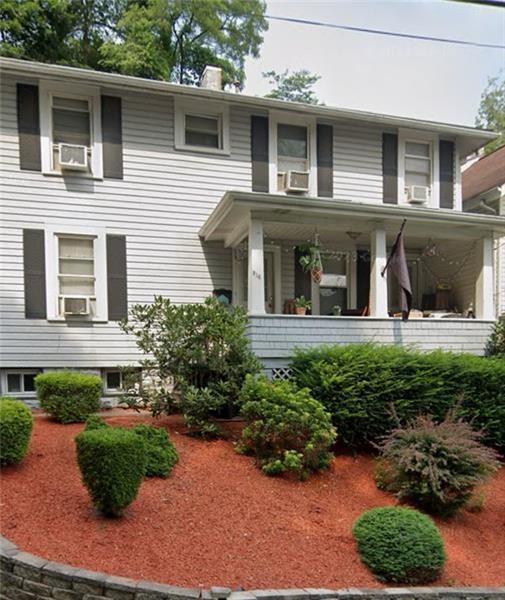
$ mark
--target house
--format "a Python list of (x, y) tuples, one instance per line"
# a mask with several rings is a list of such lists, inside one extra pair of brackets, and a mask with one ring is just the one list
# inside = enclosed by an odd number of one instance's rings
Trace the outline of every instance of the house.
[[(1, 260), (2, 277), (0, 381), (2, 393), (33, 398), (33, 378), (39, 370), (67, 368), (96, 371), (103, 376), (105, 394), (114, 393), (121, 384), (119, 365), (136, 364), (140, 357), (133, 340), (121, 332), (117, 322), (126, 316), (129, 304), (150, 302), (155, 294), (167, 296), (177, 303), (199, 302), (211, 294), (248, 308), (250, 344), (271, 374), (281, 377), (294, 345), (372, 340), (481, 353), (495, 317), (493, 292), (493, 242), (505, 232), (505, 217), (462, 211), (460, 160), (494, 138), (493, 134), (473, 128), (323, 106), (305, 105), (221, 91), (219, 69), (207, 68), (199, 88), (94, 71), (2, 58), (1, 113), (2, 141), (1, 164), (2, 177)], [(398, 310), (396, 283), (382, 273), (388, 253), (403, 220), (416, 315), (427, 316), (403, 322), (393, 316)], [(305, 244), (316, 244), (323, 269), (320, 282), (302, 269), (299, 260)], [(293, 315), (293, 298), (303, 295), (312, 301), (311, 316)]]
[[(505, 145), (490, 154), (479, 157), (463, 170), (462, 179), (462, 189), (464, 210), (475, 213), (505, 215)], [(495, 242), (495, 285), (494, 290), (497, 315), (505, 314), (505, 236)]]

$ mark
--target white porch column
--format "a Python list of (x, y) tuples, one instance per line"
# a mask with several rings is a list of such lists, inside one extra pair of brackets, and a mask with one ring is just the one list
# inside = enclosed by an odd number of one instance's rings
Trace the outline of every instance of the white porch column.
[(381, 274), (386, 264), (387, 259), (386, 236), (386, 231), (381, 228), (377, 228), (371, 232), (370, 245), (371, 255), (370, 278), (370, 316), (377, 317), (388, 317), (388, 298), (387, 275), (386, 273), (383, 278)]
[(491, 320), (495, 318), (494, 297), (493, 253), (493, 238), (489, 236), (482, 239), (478, 242), (476, 257), (477, 265), (477, 275), (475, 291), (475, 314), (477, 319), (486, 319)]
[(263, 221), (251, 217), (249, 224), (248, 249), (248, 314), (265, 314), (265, 288), (264, 265), (263, 232)]

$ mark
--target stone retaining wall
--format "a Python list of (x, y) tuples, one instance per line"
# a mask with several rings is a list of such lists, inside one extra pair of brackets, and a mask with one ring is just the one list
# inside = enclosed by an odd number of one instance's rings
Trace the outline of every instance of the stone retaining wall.
[(216, 587), (205, 590), (198, 588), (185, 588), (145, 581), (140, 581), (89, 571), (50, 561), (22, 551), (7, 539), (0, 536), (0, 600), (206, 600), (322, 600), (327, 599), (350, 600), (378, 600), (391, 599), (414, 600), (505, 600), (505, 588), (439, 588), (435, 587), (359, 589), (352, 588), (336, 590), (310, 588), (304, 589), (233, 591), (228, 588)]

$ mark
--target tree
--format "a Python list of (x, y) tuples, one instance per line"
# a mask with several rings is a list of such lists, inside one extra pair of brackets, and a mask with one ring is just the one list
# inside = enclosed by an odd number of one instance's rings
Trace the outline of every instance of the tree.
[(498, 76), (493, 78), (488, 78), (488, 83), (481, 96), (481, 100), (476, 120), (476, 127), (489, 129), (498, 133), (499, 137), (486, 145), (485, 150), (486, 154), (488, 154), (505, 144), (505, 77)]
[(310, 104), (320, 104), (320, 103), (313, 90), (309, 89), (322, 77), (312, 74), (307, 70), (303, 69), (294, 72), (290, 74), (288, 69), (281, 73), (274, 71), (270, 71), (263, 73), (263, 77), (269, 79), (269, 83), (276, 86), (266, 97)]

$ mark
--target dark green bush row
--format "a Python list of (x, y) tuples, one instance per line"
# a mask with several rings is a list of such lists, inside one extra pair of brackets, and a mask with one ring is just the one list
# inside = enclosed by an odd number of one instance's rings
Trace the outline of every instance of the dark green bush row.
[(67, 423), (85, 421), (88, 416), (98, 410), (102, 391), (102, 382), (99, 376), (73, 371), (56, 371), (41, 373), (35, 379), (36, 389), (41, 408), (57, 421)]
[(5, 465), (19, 462), (25, 456), (27, 452), (33, 426), (33, 419), (31, 411), (23, 402), (15, 399), (2, 397), (0, 400), (0, 464)]
[(361, 558), (380, 581), (410, 584), (420, 584), (432, 582), (441, 574), (446, 558), (443, 541), (439, 530), (430, 518), (413, 509), (400, 507), (373, 508), (363, 514), (354, 522), (353, 531)]
[(285, 381), (272, 382), (263, 377), (256, 379), (249, 375), (242, 390), (241, 397), (243, 404), (241, 413), (247, 421), (238, 450), (255, 456), (258, 464), (267, 475), (275, 475), (289, 470), (303, 479), (312, 471), (327, 467), (331, 461), (332, 455), (329, 450), (336, 436), (331, 423), (331, 417), (324, 409), (322, 405), (311, 397), (306, 389), (298, 390), (290, 383)]
[(100, 427), (93, 429), (85, 430), (76, 437), (77, 460), (83, 480), (97, 509), (107, 516), (120, 516), (125, 508), (135, 499), (146, 470), (147, 458), (145, 442), (140, 436), (124, 428)]
[(420, 414), (432, 414), (437, 421), (443, 420), (449, 409), (458, 404), (458, 415), (471, 423), (474, 428), (484, 430), (484, 442), (505, 453), (505, 360), (498, 358), (483, 358), (471, 355), (438, 351), (429, 353), (411, 351), (397, 347), (368, 344), (356, 344), (344, 346), (325, 346), (297, 351), (292, 361), (294, 379), (299, 387), (307, 387), (315, 399), (320, 401), (331, 414), (341, 440), (347, 445), (356, 446), (377, 442), (395, 426), (395, 420), (391, 413), (392, 405), (400, 421), (404, 423)]

